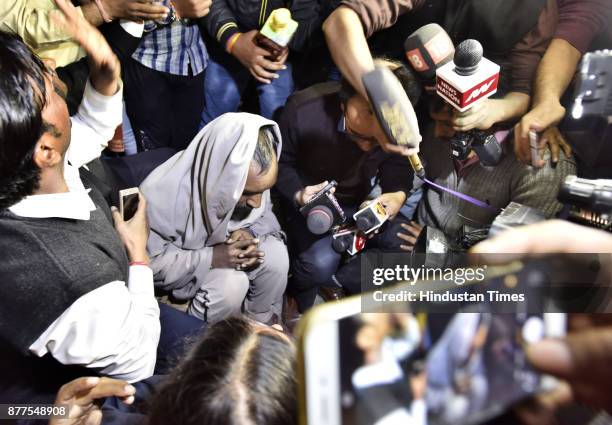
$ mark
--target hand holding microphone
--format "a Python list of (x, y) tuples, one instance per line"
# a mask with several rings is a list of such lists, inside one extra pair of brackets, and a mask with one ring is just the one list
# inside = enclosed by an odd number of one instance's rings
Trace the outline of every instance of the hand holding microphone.
[(397, 78), (389, 68), (377, 66), (374, 71), (369, 72), (362, 77), (362, 81), (368, 95), (368, 98), (383, 131), (392, 144), (398, 146), (398, 152), (407, 156), (417, 176), (424, 178), (425, 172), (417, 153), (419, 144), (422, 140), (415, 111), (406, 93)]

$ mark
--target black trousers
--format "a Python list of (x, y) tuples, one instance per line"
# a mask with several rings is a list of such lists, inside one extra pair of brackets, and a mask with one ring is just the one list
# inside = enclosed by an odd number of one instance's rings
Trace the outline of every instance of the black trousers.
[(139, 151), (143, 151), (166, 147), (180, 150), (184, 150), (198, 132), (201, 114), (204, 108), (204, 72), (194, 76), (183, 76), (170, 74), (154, 70), (144, 66), (133, 59), (129, 58), (122, 63), (124, 78), (124, 96), (127, 114), (135, 133)]

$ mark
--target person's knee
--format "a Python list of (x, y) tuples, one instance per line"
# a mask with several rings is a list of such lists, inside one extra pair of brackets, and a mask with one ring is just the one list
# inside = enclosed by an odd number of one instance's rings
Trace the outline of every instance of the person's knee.
[(228, 269), (223, 280), (223, 287), (220, 292), (220, 296), (218, 301), (226, 306), (226, 308), (233, 310), (240, 310), (243, 302), (249, 289), (249, 280), (245, 272), (237, 271)]
[(264, 250), (265, 255), (264, 258), (265, 263), (263, 265), (268, 273), (272, 273), (276, 276), (286, 277), (288, 275), (289, 265), (289, 257), (286, 245), (279, 239), (272, 237), (266, 243)]
[(332, 276), (338, 269), (340, 260), (340, 256), (331, 250), (310, 250), (299, 255), (294, 261), (293, 268), (293, 272), (298, 278), (307, 280), (316, 285), (326, 284), (330, 281)]
[(249, 287), (249, 280), (246, 273), (228, 269), (214, 269), (216, 275), (213, 280), (200, 290), (196, 296), (192, 301), (189, 308), (189, 313), (210, 323), (214, 323), (229, 317), (239, 315), (241, 312), (243, 302), (246, 297)]

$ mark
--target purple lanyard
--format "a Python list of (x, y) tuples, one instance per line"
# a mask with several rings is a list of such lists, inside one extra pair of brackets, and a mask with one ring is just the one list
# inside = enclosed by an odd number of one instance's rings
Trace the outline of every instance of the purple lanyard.
[[(503, 211), (498, 208), (492, 206), (475, 198), (465, 194), (458, 192), (437, 184), (433, 182), (426, 178), (422, 179), (428, 184), (443, 191), (448, 193), (453, 196), (463, 200), (467, 202), (497, 214)], [(496, 137), (503, 142), (505, 141), (509, 133), (510, 132), (505, 130), (496, 133)]]
[(501, 212), (501, 210), (477, 199), (468, 195), (450, 189), (435, 183), (424, 177), (423, 181), (432, 186), (448, 193), (453, 196), (463, 200), (477, 206), (488, 210), (497, 214)]

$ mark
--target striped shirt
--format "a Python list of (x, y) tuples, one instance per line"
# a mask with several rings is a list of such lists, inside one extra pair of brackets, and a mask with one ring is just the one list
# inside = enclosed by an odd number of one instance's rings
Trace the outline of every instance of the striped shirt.
[(168, 26), (160, 26), (156, 29), (143, 35), (142, 41), (132, 56), (139, 63), (154, 70), (176, 75), (198, 75), (206, 69), (208, 54), (201, 36), (198, 25), (186, 25), (178, 21)]

